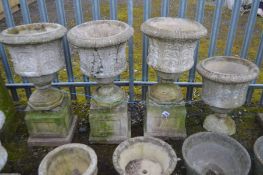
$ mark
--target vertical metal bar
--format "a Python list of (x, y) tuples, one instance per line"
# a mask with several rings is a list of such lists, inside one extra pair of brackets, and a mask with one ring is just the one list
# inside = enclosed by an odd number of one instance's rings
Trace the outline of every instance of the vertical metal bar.
[[(74, 77), (72, 67), (71, 59), (71, 55), (69, 46), (68, 42), (66, 38), (66, 36), (64, 36), (63, 39), (63, 44), (65, 60), (67, 73), (68, 77), (68, 81), (70, 82), (74, 82)], [(64, 0), (56, 0), (55, 3), (56, 3), (56, 7), (58, 18), (58, 22), (62, 25), (67, 26), (66, 22), (64, 6)], [(74, 100), (76, 100), (76, 91), (75, 87), (70, 87), (71, 98)]]
[(221, 20), (222, 14), (221, 16), (222, 11), (223, 3), (224, 5), (224, 0), (217, 0), (216, 3), (216, 9), (214, 13), (213, 19), (212, 30), (211, 28), (210, 44), (209, 48), (208, 57), (210, 57), (214, 55), (216, 50), (216, 46), (218, 34), (220, 26)]
[[(2, 60), (2, 61), (4, 68), (7, 79), (7, 81), (9, 84), (13, 84), (14, 82), (11, 70), (9, 64), (7, 60), (7, 56), (4, 48), (2, 44), (0, 42), (0, 53)], [(14, 101), (19, 101), (19, 99), (16, 89), (11, 88), (13, 89), (11, 89), (11, 94)]]
[(92, 0), (92, 12), (93, 20), (99, 20), (101, 18), (100, 15), (100, 0)]
[[(82, 5), (82, 0), (74, 0), (73, 4), (74, 6), (75, 18), (77, 26), (78, 25), (84, 22), (83, 12)], [(90, 99), (91, 92), (90, 90), (90, 86), (86, 87), (84, 87), (84, 90), (86, 99)], [(83, 80), (84, 82), (88, 82), (89, 80), (89, 78), (85, 75), (83, 75)]]
[(46, 0), (37, 0), (39, 12), (40, 14), (40, 21), (43, 22), (48, 22), (49, 21), (48, 16), (46, 5)]
[(263, 106), (263, 89), (262, 92), (260, 100), (260, 104), (259, 102), (260, 106)]
[[(134, 102), (134, 67), (133, 50), (133, 37), (131, 37), (128, 42), (128, 46), (129, 48), (128, 52), (129, 64), (129, 102)], [(128, 23), (132, 28), (133, 24), (133, 0), (128, 0)]]
[(179, 8), (178, 17), (180, 18), (184, 18), (185, 16), (185, 14), (187, 6), (187, 0), (180, 0)]
[(31, 22), (30, 14), (27, 2), (27, 0), (20, 0), (20, 5), (23, 19), (23, 23), (26, 24), (32, 23)]
[[(148, 67), (146, 59), (147, 59), (148, 51), (148, 47), (149, 41), (147, 36), (143, 34), (143, 47), (142, 60), (142, 81), (148, 81)], [(151, 0), (144, 0), (144, 21), (146, 21), (151, 15)], [(147, 86), (143, 86), (142, 89), (142, 99), (143, 101), (146, 100)]]
[[(261, 35), (261, 39), (257, 54), (256, 61), (255, 59), (255, 63), (259, 68), (262, 62), (263, 56), (263, 32)], [(251, 101), (253, 94), (254, 90), (253, 88), (249, 88), (248, 91), (246, 101), (247, 104), (250, 104), (251, 102)], [(252, 84), (255, 84), (256, 83), (256, 79), (252, 81)]]
[[(190, 69), (189, 73), (188, 82), (194, 82), (195, 80), (196, 65), (198, 60), (198, 50), (199, 52), (200, 40), (199, 42), (198, 40), (197, 45), (195, 49), (194, 56), (194, 64), (192, 68)], [(203, 23), (205, 7), (205, 0), (198, 0), (197, 8), (196, 13), (196, 21), (200, 23)], [(187, 101), (192, 100), (193, 89), (194, 88), (190, 86), (190, 87), (187, 88)]]
[(248, 50), (251, 40), (254, 28), (256, 22), (257, 12), (259, 6), (260, 0), (253, 0), (252, 7), (250, 11), (250, 16), (249, 14), (248, 22), (246, 27), (245, 36), (243, 40), (242, 48), (240, 54), (241, 58), (246, 58)]
[(161, 12), (161, 16), (165, 17), (169, 16), (169, 12), (170, 0), (164, 0), (162, 1)]
[(234, 3), (234, 5), (231, 18), (229, 31), (228, 33), (227, 42), (225, 50), (225, 55), (229, 56), (232, 55), (232, 49), (233, 45), (236, 32), (238, 23), (240, 10), (241, 4), (241, 0), (236, 0)]
[(117, 20), (117, 0), (110, 0), (110, 19), (115, 20)]
[[(14, 27), (15, 25), (11, 9), (8, 1), (2, 1), (4, 9), (4, 13), (6, 18), (6, 23), (7, 27)], [(27, 98), (29, 98), (31, 94), (31, 92), (30, 88), (25, 88), (25, 90)], [(22, 79), (23, 83), (27, 83), (29, 81), (26, 78), (22, 77)]]

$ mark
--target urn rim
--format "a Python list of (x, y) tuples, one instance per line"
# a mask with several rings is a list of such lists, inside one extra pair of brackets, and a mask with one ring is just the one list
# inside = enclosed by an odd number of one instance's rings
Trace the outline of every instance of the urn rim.
[(259, 153), (258, 148), (259, 148), (262, 143), (263, 145), (263, 136), (262, 136), (258, 138), (254, 144), (253, 149), (255, 155), (258, 161), (260, 161), (261, 164), (263, 164), (263, 158)]
[[(73, 45), (77, 47), (84, 48), (94, 48), (107, 47), (117, 45), (128, 41), (129, 38), (133, 35), (134, 31), (132, 27), (125, 23), (121, 21), (115, 20), (98, 20), (94, 21), (90, 21), (76, 26), (69, 30), (67, 37), (70, 43)], [(82, 29), (83, 30), (94, 30), (97, 24), (98, 27), (100, 24), (103, 30), (103, 24), (108, 25), (107, 28), (110, 29), (108, 32), (109, 33), (105, 32), (105, 36), (99, 37), (96, 36), (90, 33), (84, 33), (80, 35)], [(115, 32), (114, 33), (114, 29), (119, 30)], [(105, 25), (104, 28), (106, 28)], [(94, 27), (93, 29), (91, 28)]]
[(67, 30), (65, 27), (59, 24), (55, 23), (34, 23), (30, 24), (20, 25), (6, 29), (0, 33), (0, 42), (11, 45), (30, 44), (37, 44), (44, 43), (59, 39), (63, 37), (66, 34)]
[(131, 145), (142, 142), (149, 143), (154, 143), (161, 147), (164, 151), (165, 148), (170, 156), (171, 160), (167, 170), (166, 170), (164, 174), (171, 174), (174, 170), (176, 168), (177, 162), (177, 156), (175, 152), (171, 146), (167, 143), (160, 139), (148, 136), (139, 136), (137, 137), (130, 138), (124, 141), (117, 146), (113, 154), (113, 155), (112, 159), (115, 170), (120, 174), (125, 174), (124, 170), (121, 168), (118, 160), (121, 153), (127, 148)]
[(81, 149), (85, 151), (87, 151), (90, 156), (90, 164), (88, 168), (83, 174), (91, 174), (97, 171), (97, 156), (94, 150), (90, 147), (84, 144), (76, 143), (69, 143), (71, 144), (66, 144), (58, 147), (51, 151), (44, 157), (39, 166), (38, 171), (39, 175), (43, 175), (47, 174), (47, 169), (49, 164), (48, 161), (52, 160), (53, 156), (57, 155), (60, 152), (65, 149), (72, 149), (76, 148), (77, 149)]
[[(147, 35), (151, 37), (164, 39), (171, 40), (176, 40), (174, 39), (183, 40), (196, 40), (201, 38), (202, 37), (207, 35), (207, 29), (201, 24), (196, 21), (189, 19), (182, 18), (164, 17), (153, 17), (155, 18), (151, 18), (144, 22), (141, 26), (141, 31)], [(189, 25), (188, 27), (185, 25)], [(164, 23), (167, 22), (167, 24)], [(159, 27), (162, 26), (164, 27)]]
[(187, 151), (186, 147), (191, 144), (193, 144), (193, 140), (194, 138), (198, 138), (202, 137), (205, 138), (206, 141), (210, 139), (208, 138), (213, 138), (211, 139), (216, 140), (220, 139), (221, 141), (224, 140), (227, 142), (232, 144), (239, 148), (243, 153), (247, 159), (247, 168), (243, 169), (247, 171), (244, 172), (244, 174), (248, 174), (250, 170), (251, 166), (251, 161), (250, 156), (246, 149), (236, 140), (227, 135), (213, 132), (200, 132), (192, 135), (185, 139), (185, 140), (182, 147), (182, 154), (185, 162), (191, 169), (192, 170), (196, 171), (193, 164), (191, 163), (187, 157), (186, 153)]
[[(253, 80), (257, 77), (259, 73), (259, 69), (257, 65), (252, 62), (245, 59), (239, 58), (241, 57), (227, 56), (216, 56), (214, 57), (210, 57), (206, 59), (201, 61), (197, 66), (197, 72), (203, 77), (210, 80), (227, 84), (234, 83), (247, 83)], [(246, 71), (242, 72), (241, 71), (242, 67), (239, 68), (241, 69), (229, 69), (229, 72), (225, 72), (224, 68), (224, 66), (226, 70), (227, 63), (233, 63), (237, 66), (239, 65), (246, 69)], [(211, 67), (207, 65), (211, 64), (215, 64), (217, 62), (221, 62), (222, 64), (222, 71), (217, 68), (219, 66), (214, 66), (213, 71)]]

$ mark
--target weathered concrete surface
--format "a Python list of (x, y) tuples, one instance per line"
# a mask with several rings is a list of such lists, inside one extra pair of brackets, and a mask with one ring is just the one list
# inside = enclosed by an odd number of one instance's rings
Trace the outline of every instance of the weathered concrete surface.
[(39, 166), (38, 173), (38, 175), (97, 175), (97, 156), (93, 149), (86, 145), (82, 144), (75, 143), (73, 144), (68, 144), (58, 147), (47, 154), (41, 162)]
[[(5, 165), (6, 164), (8, 155), (6, 150), (2, 145), (0, 140), (0, 171), (2, 170)], [(4, 113), (0, 110), (0, 132), (5, 122), (5, 120), (6, 118)]]
[(254, 149), (252, 150), (254, 150), (255, 158), (255, 175), (262, 175), (263, 173), (263, 136), (259, 137), (256, 141), (254, 145)]
[[(221, 118), (217, 120), (210, 120), (211, 118), (206, 119), (210, 121), (206, 123), (206, 128), (209, 128), (210, 131), (221, 132), (230, 135), (234, 134), (235, 129), (233, 123), (234, 121), (230, 118), (226, 119), (226, 114), (235, 108), (242, 106), (245, 102), (249, 83), (257, 77), (259, 73), (259, 69), (257, 65), (247, 60), (236, 57), (226, 56), (217, 56), (215, 57), (208, 58), (200, 62), (197, 66), (197, 71), (202, 75), (203, 79), (202, 96), (202, 100), (211, 107), (211, 109), (218, 113), (214, 116)], [(220, 120), (226, 120), (216, 127), (214, 127), (218, 122)], [(219, 126), (223, 126), (220, 129)]]
[(89, 116), (90, 129), (89, 140), (92, 143), (107, 143), (116, 144), (121, 142), (131, 137), (131, 126), (130, 116), (128, 113), (127, 104), (126, 102), (122, 102), (122, 103), (112, 108), (108, 108), (97, 106), (93, 101), (91, 104)]
[(244, 147), (238, 142), (230, 137), (226, 136), (226, 135), (209, 132), (202, 132), (192, 135), (185, 140), (183, 144), (182, 151), (183, 156), (187, 170), (187, 174), (192, 175), (217, 174), (233, 175), (248, 175), (251, 167), (251, 162), (250, 157), (248, 153)]
[(117, 172), (121, 175), (128, 174), (126, 175), (144, 174), (159, 175), (157, 174), (169, 175), (173, 172), (176, 166), (177, 162), (177, 156), (171, 146), (165, 142), (159, 139), (151, 137), (135, 137), (127, 140), (121, 143), (115, 150), (113, 154), (113, 163), (115, 168)]
[(263, 113), (258, 113), (257, 116), (257, 120), (260, 124), (263, 130)]

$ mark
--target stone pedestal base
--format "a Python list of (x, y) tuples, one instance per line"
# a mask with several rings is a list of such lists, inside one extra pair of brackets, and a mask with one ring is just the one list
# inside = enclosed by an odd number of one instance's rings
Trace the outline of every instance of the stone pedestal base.
[(217, 117), (216, 115), (212, 114), (210, 115), (208, 115), (205, 120), (203, 126), (207, 131), (210, 131), (214, 132), (228, 135), (232, 135), (236, 133), (236, 126), (234, 120), (230, 117), (229, 116), (225, 117)]
[(163, 139), (172, 139), (174, 140), (183, 139), (187, 136), (186, 132), (185, 123), (186, 113), (186, 109), (184, 105), (160, 105), (150, 100), (147, 104), (147, 112), (144, 123), (144, 135), (146, 136), (150, 136), (157, 137)]
[(28, 105), (25, 119), (28, 130), (30, 136), (27, 143), (31, 146), (56, 146), (67, 143), (70, 143), (72, 139), (77, 118), (75, 116), (73, 119), (71, 112), (71, 103), (69, 97), (66, 96), (63, 101), (61, 105), (51, 110), (45, 111), (36, 111), (31, 109)]
[(90, 112), (89, 116), (90, 130), (89, 141), (92, 143), (99, 143), (103, 144), (107, 143), (110, 144), (117, 144), (131, 137), (130, 115), (129, 117), (128, 113), (127, 104), (128, 103), (124, 102), (119, 105), (112, 108), (108, 108), (96, 106), (94, 102), (91, 102)]

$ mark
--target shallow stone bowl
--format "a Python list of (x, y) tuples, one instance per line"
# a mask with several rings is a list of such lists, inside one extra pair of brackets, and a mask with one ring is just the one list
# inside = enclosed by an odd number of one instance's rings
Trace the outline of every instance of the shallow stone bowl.
[(39, 175), (93, 175), (97, 175), (97, 158), (96, 154), (93, 149), (92, 149), (86, 145), (74, 143), (75, 144), (67, 144), (56, 148), (47, 154), (41, 162), (41, 163), (38, 170)]
[(209, 132), (201, 132), (196, 134), (192, 135), (185, 140), (183, 144), (182, 151), (183, 156), (187, 170), (187, 175), (248, 175), (251, 165), (251, 161), (248, 153), (242, 145), (232, 138), (225, 135)]
[(262, 136), (258, 138), (254, 145), (255, 163), (255, 175), (262, 175), (263, 173), (263, 136)]
[(136, 175), (134, 174), (143, 175), (170, 175), (174, 170), (176, 166), (177, 162), (177, 158), (176, 154), (170, 145), (163, 141), (159, 139), (150, 137), (136, 137), (127, 140), (123, 142), (118, 146), (114, 152), (113, 157), (113, 163), (116, 170), (120, 175)]

